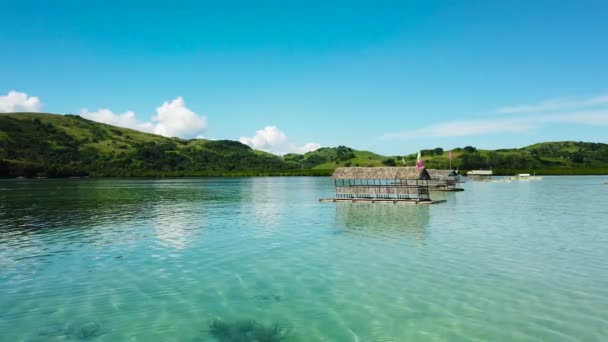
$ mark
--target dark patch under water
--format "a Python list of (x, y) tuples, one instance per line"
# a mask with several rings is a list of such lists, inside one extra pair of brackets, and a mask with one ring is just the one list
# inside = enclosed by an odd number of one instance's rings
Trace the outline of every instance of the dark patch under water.
[(39, 330), (38, 336), (42, 338), (51, 338), (63, 336), (73, 339), (82, 340), (87, 340), (95, 338), (105, 334), (106, 333), (98, 323), (93, 321), (83, 322), (75, 323), (71, 322), (66, 324), (56, 324), (58, 323), (51, 324)]
[(281, 296), (275, 295), (257, 295), (253, 297), (253, 298), (257, 300), (268, 301), (280, 302), (283, 300)]
[(274, 323), (270, 325), (266, 325), (252, 320), (242, 320), (231, 322), (225, 322), (219, 319), (214, 319), (209, 324), (208, 331), (210, 335), (220, 342), (274, 342), (285, 341), (290, 335), (290, 329), (282, 326), (278, 323)]

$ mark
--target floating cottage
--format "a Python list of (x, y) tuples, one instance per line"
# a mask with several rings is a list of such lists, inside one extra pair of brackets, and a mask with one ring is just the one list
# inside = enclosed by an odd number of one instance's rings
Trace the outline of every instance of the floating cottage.
[(425, 168), (409, 167), (342, 167), (336, 169), (332, 175), (335, 185), (336, 198), (330, 199), (320, 199), (324, 202), (331, 201), (331, 202), (344, 201), (390, 202), (394, 203), (401, 202), (408, 202), (424, 204), (438, 203), (444, 201), (433, 201), (430, 196), (429, 189), (429, 184), (431, 177), (429, 173)]
[(474, 170), (467, 172), (467, 177), (471, 178), (473, 180), (491, 180), (493, 174), (492, 170)]
[(458, 173), (454, 170), (446, 170), (432, 169), (428, 169), (428, 172), (432, 179), (429, 181), (429, 185), (433, 190), (448, 191), (465, 191), (456, 185), (460, 182), (460, 177)]

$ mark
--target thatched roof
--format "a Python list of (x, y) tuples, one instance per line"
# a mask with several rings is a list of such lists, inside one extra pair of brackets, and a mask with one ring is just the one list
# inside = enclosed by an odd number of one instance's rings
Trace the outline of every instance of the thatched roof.
[(332, 179), (392, 179), (415, 180), (425, 180), (432, 179), (425, 168), (418, 169), (417, 167), (341, 167), (336, 169), (332, 175)]
[(445, 170), (439, 169), (429, 169), (427, 170), (432, 180), (445, 180), (451, 177), (455, 177), (459, 175), (453, 170), (449, 170), (449, 169)]

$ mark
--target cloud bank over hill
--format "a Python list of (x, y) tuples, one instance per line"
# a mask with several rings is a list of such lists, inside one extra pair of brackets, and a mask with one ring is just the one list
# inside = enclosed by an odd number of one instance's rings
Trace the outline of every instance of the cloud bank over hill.
[[(179, 96), (169, 101), (165, 101), (156, 108), (156, 114), (152, 116), (150, 120), (140, 120), (134, 111), (116, 112), (108, 108), (100, 108), (96, 110), (90, 110), (85, 107), (80, 110), (79, 115), (87, 119), (102, 123), (170, 137), (176, 137), (188, 139), (193, 138), (201, 138), (208, 128), (207, 117), (198, 114), (188, 107), (183, 97)], [(242, 136), (239, 141), (255, 149), (261, 150), (275, 154), (282, 155), (289, 153), (304, 153), (315, 150), (321, 147), (320, 143), (311, 142), (300, 146), (289, 141), (286, 134), (275, 126), (269, 125), (257, 131), (253, 137)], [(5, 96), (0, 96), (0, 112), (42, 112), (42, 104), (40, 98), (12, 90)]]
[(108, 109), (103, 108), (92, 112), (85, 108), (81, 110), (80, 115), (88, 119), (112, 125), (134, 129), (150, 133), (153, 133), (169, 137), (194, 138), (199, 136), (207, 130), (207, 117), (199, 115), (187, 107), (183, 98), (179, 96), (171, 101), (166, 101), (156, 109), (156, 115), (152, 117), (151, 121), (139, 121), (134, 112), (130, 111), (122, 113), (115, 113)]
[[(156, 108), (156, 115), (153, 116), (150, 121), (140, 121), (132, 110), (121, 113), (116, 113), (107, 108), (101, 108), (95, 111), (91, 111), (86, 108), (81, 109), (79, 114), (83, 117), (91, 120), (116, 126), (134, 129), (145, 132), (157, 134), (169, 137), (192, 138), (201, 136), (207, 129), (207, 117), (199, 115), (187, 107), (183, 98), (180, 96), (170, 101), (166, 101)], [(31, 96), (26, 93), (12, 90), (7, 93), (9, 94), (0, 97), (0, 113), (23, 112), (42, 112), (42, 104), (39, 98), (35, 96)]]
[(122, 113), (115, 113), (109, 109), (103, 108), (99, 109), (96, 111), (90, 111), (86, 108), (84, 108), (80, 111), (80, 115), (85, 118), (95, 121), (115, 126), (133, 129), (146, 132), (153, 132), (155, 126), (150, 122), (140, 122), (133, 111), (129, 111)]
[[(487, 136), (493, 134), (510, 134), (514, 135), (541, 130), (554, 125), (576, 125), (590, 127), (601, 127), (608, 126), (608, 94), (600, 94), (594, 97), (550, 99), (533, 103), (499, 107), (483, 115), (471, 115), (467, 116), (453, 115), (464, 119), (439, 122), (429, 122), (426, 126), (416, 127), (384, 133), (380, 138), (386, 140), (436, 139), (454, 137)], [(140, 120), (134, 111), (115, 112), (108, 108), (93, 110), (82, 108), (79, 114), (83, 117), (94, 121), (161, 135), (168, 137), (177, 137), (185, 139), (202, 138), (208, 127), (208, 121), (206, 116), (198, 114), (187, 106), (183, 97), (178, 96), (171, 100), (165, 101), (155, 108), (155, 113), (146, 120)], [(310, 142), (302, 145), (292, 142), (283, 131), (274, 125), (267, 125), (250, 136), (241, 136), (238, 141), (255, 149), (281, 155), (292, 153), (304, 153), (315, 150), (321, 147), (320, 143)], [(0, 112), (41, 112), (43, 108), (41, 100), (24, 92), (12, 90), (5, 95), (0, 95)]]

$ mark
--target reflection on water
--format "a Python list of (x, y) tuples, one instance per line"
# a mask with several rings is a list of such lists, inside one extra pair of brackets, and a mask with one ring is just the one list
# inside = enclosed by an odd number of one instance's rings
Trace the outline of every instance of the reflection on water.
[(243, 192), (245, 195), (241, 204), (245, 209), (245, 213), (253, 215), (253, 224), (267, 227), (269, 231), (277, 227), (283, 208), (280, 202), (280, 197), (284, 194), (288, 187), (288, 183), (282, 182), (276, 182), (276, 178), (255, 178), (248, 182)]
[(5, 185), (0, 192), (0, 211), (2, 215), (0, 223), (0, 245), (6, 240), (1, 237), (18, 236), (33, 242), (40, 238), (52, 238), (51, 234), (64, 234), (82, 236), (95, 236), (97, 241), (103, 235), (110, 234), (119, 230), (123, 241), (126, 237), (121, 225), (126, 222), (140, 224), (147, 222), (154, 227), (155, 233), (162, 242), (177, 248), (187, 243), (189, 231), (201, 228), (204, 224), (208, 209), (204, 206), (193, 206), (194, 203), (241, 202), (242, 192), (211, 186), (207, 183), (190, 180), (65, 180), (25, 180), (18, 182), (5, 181)]
[(160, 244), (166, 247), (177, 249), (184, 249), (194, 240), (192, 234), (198, 231), (200, 233), (204, 225), (204, 216), (198, 213), (194, 213), (184, 210), (183, 206), (179, 204), (157, 204), (152, 210), (152, 226), (155, 232), (155, 236)]
[(371, 236), (385, 234), (402, 234), (412, 240), (420, 243), (424, 242), (427, 232), (427, 227), (429, 223), (429, 206), (415, 205), (404, 203), (397, 204), (387, 203), (358, 203), (336, 202), (335, 228), (340, 232), (366, 234)]

